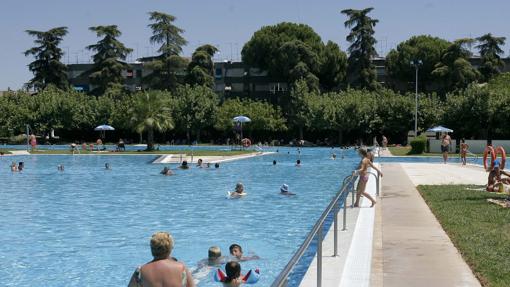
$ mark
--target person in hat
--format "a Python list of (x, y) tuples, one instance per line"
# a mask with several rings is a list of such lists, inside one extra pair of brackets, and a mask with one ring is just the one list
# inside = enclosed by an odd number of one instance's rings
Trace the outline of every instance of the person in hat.
[(289, 192), (289, 189), (287, 184), (283, 184), (280, 189), (280, 194), (285, 195), (295, 195), (295, 193), (293, 193)]

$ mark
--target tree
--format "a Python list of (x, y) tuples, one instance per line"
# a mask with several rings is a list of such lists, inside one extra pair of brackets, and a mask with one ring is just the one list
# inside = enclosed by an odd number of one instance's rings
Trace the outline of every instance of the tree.
[(322, 50), (324, 49), (324, 45), (319, 35), (309, 26), (302, 24), (287, 23), (286, 22), (271, 26), (266, 26), (255, 32), (251, 39), (245, 44), (242, 50), (242, 58), (244, 63), (268, 71), (269, 75), (276, 80), (290, 84), (302, 78), (308, 79), (308, 84), (315, 85), (308, 87), (314, 89), (318, 88), (318, 76), (320, 71)]
[(477, 80), (480, 74), (471, 64), (469, 61), (469, 57), (471, 56), (471, 52), (464, 47), (470, 45), (475, 41), (473, 39), (465, 38), (454, 41), (452, 44), (451, 43), (441, 56), (440, 62), (436, 64), (435, 68), (432, 73), (432, 75), (440, 79), (444, 84), (446, 91), (465, 88), (470, 83)]
[(295, 129), (297, 128), (299, 132), (299, 139), (302, 140), (304, 128), (310, 125), (310, 107), (308, 103), (312, 100), (309, 98), (316, 96), (308, 87), (308, 85), (305, 79), (301, 79), (296, 82), (293, 87), (289, 95), (289, 99), (287, 109), (288, 113), (287, 116), (288, 122), (291, 127)]
[(256, 101), (245, 99), (241, 100), (236, 98), (234, 99), (227, 99), (218, 109), (216, 120), (214, 125), (215, 129), (225, 132), (232, 130), (234, 123), (232, 120), (235, 116), (242, 115), (248, 116), (252, 121), (248, 124), (242, 127), (246, 131), (251, 135), (253, 131), (264, 134), (286, 130), (285, 120), (279, 107), (276, 107), (266, 102)]
[(178, 55), (182, 52), (182, 47), (188, 43), (181, 34), (185, 31), (174, 25), (175, 17), (169, 14), (155, 11), (149, 13), (152, 23), (147, 26), (153, 31), (149, 41), (153, 44), (162, 44), (158, 50), (159, 55), (150, 59), (147, 67), (154, 72), (145, 77), (145, 81), (151, 88), (165, 90), (170, 90), (174, 91), (178, 85), (178, 79), (177, 75), (179, 71), (184, 70), (187, 65), (187, 61)]
[(376, 76), (375, 67), (372, 63), (372, 58), (376, 57), (377, 53), (374, 47), (376, 40), (373, 36), (375, 32), (373, 28), (378, 24), (378, 20), (370, 18), (367, 14), (371, 12), (374, 8), (368, 8), (361, 10), (347, 9), (340, 12), (348, 17), (348, 19), (344, 24), (346, 28), (351, 28), (351, 31), (346, 38), (347, 41), (351, 43), (348, 49), (349, 54), (347, 71), (349, 84), (354, 87), (361, 88), (375, 89), (378, 86)]
[[(414, 90), (415, 76), (415, 67), (410, 63), (413, 61), (423, 61), (419, 68), (419, 83), (423, 90), (434, 90), (435, 77), (432, 76), (432, 72), (435, 68), (435, 66), (440, 60), (443, 53), (448, 47), (450, 43), (445, 40), (427, 35), (421, 35), (419, 36), (414, 36), (398, 45), (397, 48), (390, 51), (386, 58), (386, 69), (393, 87), (403, 91)], [(409, 87), (408, 83), (413, 83), (412, 88)]]
[(192, 56), (191, 62), (189, 63), (188, 68), (187, 83), (191, 85), (198, 85), (207, 86), (213, 88), (214, 86), (214, 64), (212, 58), (218, 49), (211, 45), (207, 44), (201, 46), (196, 49)]
[(328, 41), (323, 51), (320, 72), (319, 78), (321, 89), (327, 91), (338, 89), (342, 86), (345, 80), (346, 75), (347, 63), (347, 57), (345, 53), (341, 51), (339, 46), (335, 43), (331, 41)]
[(147, 150), (150, 151), (154, 150), (154, 130), (161, 132), (173, 129), (174, 125), (169, 104), (170, 100), (170, 96), (167, 92), (157, 91), (149, 91), (147, 92), (141, 92), (133, 95), (133, 102), (131, 107), (128, 112), (130, 116), (130, 122), (135, 131), (139, 133), (147, 132)]
[(192, 131), (196, 132), (198, 143), (200, 140), (200, 135), (202, 130), (206, 127), (213, 126), (215, 119), (214, 119), (219, 101), (218, 97), (214, 91), (208, 87), (202, 86), (192, 86), (186, 85), (181, 87), (177, 90), (176, 107), (174, 114), (180, 128), (186, 131), (186, 133), (188, 144), (191, 143), (191, 135)]
[(479, 49), (481, 60), (481, 64), (479, 70), (485, 81), (489, 80), (494, 76), (500, 73), (505, 64), (501, 59), (500, 55), (504, 53), (500, 46), (504, 46), (506, 38), (504, 37), (496, 37), (489, 33), (477, 38), (478, 43), (480, 44), (475, 47)]
[(89, 79), (90, 77), (91, 84), (95, 86), (92, 92), (97, 95), (103, 95), (107, 89), (122, 87), (124, 80), (122, 76), (122, 71), (130, 66), (119, 60), (125, 60), (128, 54), (132, 52), (132, 49), (126, 47), (119, 41), (117, 39), (121, 34), (116, 25), (111, 25), (107, 26), (100, 26), (90, 27), (89, 30), (96, 33), (97, 37), (104, 37), (96, 44), (87, 46), (87, 49), (97, 53), (93, 56), (94, 66), (90, 72)]
[(34, 74), (34, 78), (29, 81), (28, 86), (38, 90), (44, 89), (50, 84), (62, 89), (67, 89), (69, 85), (66, 72), (67, 70), (66, 66), (60, 62), (64, 52), (58, 47), (62, 40), (67, 33), (67, 27), (58, 27), (45, 31), (26, 30), (27, 34), (36, 38), (34, 42), (37, 46), (30, 49), (24, 52), (25, 56), (33, 55), (36, 60), (29, 64), (29, 70)]

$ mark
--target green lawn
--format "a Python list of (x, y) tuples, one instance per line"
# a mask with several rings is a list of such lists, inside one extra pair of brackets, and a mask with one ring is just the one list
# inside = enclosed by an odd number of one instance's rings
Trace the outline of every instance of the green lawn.
[[(184, 154), (191, 155), (191, 150), (183, 150), (161, 151), (153, 151), (149, 152), (145, 151), (138, 151), (114, 152), (110, 151), (102, 152), (93, 152), (80, 150), (80, 154), (94, 154), (101, 155), (124, 154), (152, 154), (156, 155), (167, 154)], [(254, 153), (256, 151), (248, 150), (221, 151), (218, 150), (193, 150), (193, 156), (229, 156), (240, 155)], [(36, 150), (31, 152), (31, 154), (68, 154), (72, 154), (71, 150)], [(74, 154), (78, 154), (77, 152)]]
[(497, 286), (506, 287), (510, 286), (510, 208), (505, 208), (486, 202), (487, 198), (505, 198), (506, 196), (481, 191), (469, 190), (469, 188), (478, 188), (471, 186), (448, 185), (444, 186), (419, 186), (418, 189), (443, 228), (482, 284), (484, 286)]
[(8, 150), (4, 149), (0, 149), (0, 153), (1, 152), (4, 154), (11, 154)]

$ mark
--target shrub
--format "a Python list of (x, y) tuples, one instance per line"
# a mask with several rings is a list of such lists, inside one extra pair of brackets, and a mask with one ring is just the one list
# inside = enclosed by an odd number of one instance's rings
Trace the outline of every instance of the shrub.
[(412, 140), (410, 144), (411, 145), (411, 149), (409, 152), (409, 154), (422, 154), (425, 150), (427, 142), (427, 138), (424, 136), (418, 136), (418, 137)]

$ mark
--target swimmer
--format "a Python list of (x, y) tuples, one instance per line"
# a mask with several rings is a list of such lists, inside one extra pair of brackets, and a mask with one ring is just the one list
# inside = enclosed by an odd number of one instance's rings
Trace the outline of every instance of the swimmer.
[(229, 249), (230, 253), (233, 257), (232, 260), (237, 261), (241, 261), (256, 260), (260, 259), (260, 257), (256, 255), (248, 256), (243, 256), (243, 252), (242, 248), (239, 244), (235, 244), (230, 245)]
[(288, 186), (287, 184), (283, 184), (280, 188), (280, 194), (285, 195), (295, 195), (295, 193), (293, 193), (289, 192)]
[(202, 159), (198, 159), (197, 164), (196, 166), (201, 168), (202, 166), (203, 160)]
[(64, 170), (64, 165), (63, 164), (59, 164), (57, 167), (58, 171), (59, 171), (63, 172)]
[(277, 164), (276, 160), (273, 160), (273, 165), (276, 165)]
[(244, 185), (240, 182), (239, 181), (236, 185), (235, 190), (234, 192), (230, 192), (229, 195), (230, 198), (239, 198), (246, 195), (248, 193), (245, 193), (244, 189)]
[(178, 167), (181, 169), (189, 169), (188, 162), (185, 160), (184, 160), (181, 165), (181, 166)]
[(111, 170), (111, 167), (109, 163), (105, 163), (105, 170)]
[(336, 160), (336, 154), (334, 153), (333, 152), (331, 158), (334, 160)]
[(17, 172), (18, 170), (18, 168), (15, 162), (12, 162), (10, 166), (11, 170), (11, 172)]
[(301, 162), (299, 158), (296, 162), (295, 166), (297, 167), (301, 167)]
[(164, 167), (162, 171), (161, 170), (160, 174), (167, 176), (173, 175), (173, 173), (168, 167)]
[(24, 168), (24, 162), (19, 162), (18, 168), (17, 168), (19, 172), (22, 172)]
[(197, 264), (196, 269), (192, 270), (192, 274), (195, 279), (200, 279), (208, 275), (211, 268), (214, 267), (218, 267), (226, 262), (226, 257), (221, 255), (221, 251), (220, 247), (216, 246), (211, 246), (208, 250), (208, 258), (200, 260)]
[(215, 163), (215, 168), (219, 168), (220, 167), (219, 163)]
[(210, 164), (211, 163), (207, 162), (205, 167), (208, 168), (210, 168)]

